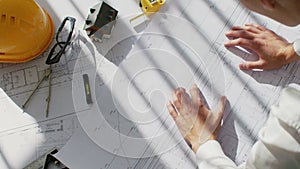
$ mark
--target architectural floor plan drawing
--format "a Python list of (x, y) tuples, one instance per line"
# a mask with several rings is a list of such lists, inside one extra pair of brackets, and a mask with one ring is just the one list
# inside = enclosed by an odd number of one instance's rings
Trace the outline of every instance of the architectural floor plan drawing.
[[(16, 116), (5, 116), (1, 114), (0, 121), (10, 121), (14, 118), (24, 119), (22, 123), (11, 123), (0, 128), (0, 168), (22, 168), (51, 148), (58, 147), (60, 152), (55, 156), (71, 168), (108, 169), (182, 169), (197, 169), (194, 155), (181, 137), (165, 106), (167, 101), (171, 99), (171, 91), (177, 87), (189, 88), (195, 82), (203, 92), (209, 105), (214, 108), (220, 96), (225, 95), (228, 100), (222, 129), (219, 138), (225, 153), (237, 164), (243, 163), (257, 137), (258, 132), (267, 119), (270, 108), (276, 102), (282, 88), (291, 83), (300, 83), (300, 73), (299, 62), (293, 63), (274, 71), (240, 71), (237, 66), (243, 59), (248, 60), (255, 59), (256, 55), (239, 47), (226, 49), (223, 45), (227, 40), (224, 33), (234, 25), (242, 25), (246, 23), (257, 23), (271, 29), (292, 41), (300, 37), (300, 27), (288, 28), (262, 16), (250, 12), (241, 6), (238, 0), (189, 0), (185, 1), (175, 0), (167, 0), (160, 12), (150, 16), (145, 23), (147, 27), (141, 32), (137, 32), (130, 20), (136, 14), (128, 15), (122, 13), (122, 4), (118, 5), (121, 14), (117, 21), (111, 37), (100, 42), (92, 42), (83, 32), (77, 29), (72, 43), (60, 62), (53, 66), (52, 94), (49, 117), (45, 116), (46, 99), (48, 86), (45, 81), (24, 110), (19, 108), (40, 79), (47, 67), (44, 63), (48, 51), (28, 63), (16, 64), (0, 64), (0, 86), (3, 90), (0, 94), (0, 106), (11, 104)], [(83, 80), (83, 75), (88, 75), (92, 104), (86, 101), (86, 85)], [(27, 152), (21, 157), (17, 159), (12, 155), (20, 152)], [(117, 0), (109, 0), (108, 3), (116, 4)], [(23, 141), (10, 142), (14, 139)], [(133, 0), (131, 4), (137, 3)]]
[[(1, 82), (0, 86), (6, 94), (0, 94), (0, 99), (7, 100), (6, 93), (14, 102), (9, 104), (1, 104), (8, 112), (9, 116), (3, 113), (1, 119), (4, 122), (10, 122), (11, 125), (4, 125), (1, 127), (0, 136), (1, 153), (7, 164), (7, 168), (22, 168), (30, 162), (54, 147), (61, 148), (73, 134), (77, 129), (79, 124), (73, 106), (71, 91), (73, 67), (74, 67), (78, 49), (74, 43), (69, 51), (62, 57), (60, 62), (52, 67), (52, 85), (51, 83), (52, 93), (49, 117), (46, 119), (46, 99), (48, 91), (48, 83), (44, 80), (37, 91), (24, 109), (20, 109), (24, 102), (36, 85), (41, 79), (47, 67), (45, 60), (49, 51), (46, 51), (43, 55), (38, 57), (31, 62), (18, 64), (1, 64), (0, 78)], [(17, 107), (9, 112), (8, 107)], [(32, 120), (27, 120), (27, 116), (31, 116)], [(14, 154), (21, 154), (18, 157)], [(0, 168), (6, 168), (1, 166)]]

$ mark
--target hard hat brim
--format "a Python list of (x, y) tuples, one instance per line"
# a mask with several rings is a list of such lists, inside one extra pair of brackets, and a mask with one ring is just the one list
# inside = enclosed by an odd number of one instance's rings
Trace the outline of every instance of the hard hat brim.
[(28, 51), (24, 53), (13, 53), (4, 55), (0, 55), (0, 62), (3, 63), (15, 63), (26, 62), (31, 60), (42, 54), (49, 46), (51, 43), (53, 39), (54, 33), (54, 25), (53, 21), (51, 17), (45, 9), (43, 9), (43, 11), (47, 17), (47, 28), (48, 32), (46, 34), (45, 40), (39, 45), (39, 49), (34, 52), (32, 51)]

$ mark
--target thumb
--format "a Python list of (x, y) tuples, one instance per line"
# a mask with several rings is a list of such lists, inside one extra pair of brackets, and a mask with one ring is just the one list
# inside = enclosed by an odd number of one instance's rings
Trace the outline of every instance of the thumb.
[(242, 70), (258, 69), (263, 69), (263, 62), (260, 60), (253, 62), (246, 62), (239, 64), (239, 68)]
[(217, 134), (220, 127), (222, 124), (222, 120), (225, 109), (226, 104), (226, 100), (227, 100), (225, 96), (222, 96), (220, 99), (214, 112), (216, 113), (214, 113), (215, 115), (215, 122), (213, 122), (217, 125), (215, 131)]
[(222, 118), (224, 113), (226, 101), (226, 97), (224, 96), (222, 96), (217, 105), (215, 110), (208, 114), (210, 115), (206, 118), (204, 126), (205, 126), (206, 130), (203, 130), (202, 134), (201, 132), (201, 139), (203, 140), (210, 138), (208, 137), (212, 137), (216, 138), (218, 132), (222, 122)]
[(226, 97), (224, 96), (222, 96), (219, 101), (216, 107), (211, 115), (212, 115), (212, 118), (214, 122), (212, 123), (219, 124), (220, 124), (225, 110), (226, 102)]
[(226, 104), (226, 97), (224, 96), (223, 95), (220, 99), (214, 112), (218, 114), (219, 118), (223, 116)]

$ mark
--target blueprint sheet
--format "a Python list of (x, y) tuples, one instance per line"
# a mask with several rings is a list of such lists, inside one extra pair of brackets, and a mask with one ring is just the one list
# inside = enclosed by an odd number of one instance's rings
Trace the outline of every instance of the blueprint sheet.
[[(66, 57), (62, 57), (60, 63), (53, 66), (52, 81), (52, 89), (49, 115), (46, 119), (46, 99), (48, 92), (48, 86), (47, 79), (43, 82), (24, 110), (20, 109), (22, 105), (39, 80), (41, 80), (44, 73), (47, 68), (44, 62), (49, 51), (47, 51), (41, 56), (27, 63), (15, 64), (0, 64), (1, 70), (0, 72), (1, 82), (0, 87), (6, 92), (7, 96), (2, 92), (0, 97), (1, 101), (1, 114), (0, 143), (0, 148), (3, 161), (6, 161), (7, 167), (0, 167), (1, 168), (22, 168), (30, 162), (54, 147), (61, 148), (73, 134), (78, 126), (78, 121), (73, 106), (71, 91), (72, 82), (72, 64), (75, 64), (77, 54), (75, 44), (72, 45), (73, 50), (68, 50)], [(14, 101), (7, 104), (6, 100), (8, 96)]]
[[(239, 71), (238, 66), (242, 59), (251, 59), (256, 56), (238, 48), (226, 49), (222, 46), (226, 39), (224, 33), (234, 25), (242, 25), (246, 23), (258, 23), (267, 27), (286, 37), (291, 41), (300, 37), (300, 28), (287, 28), (275, 22), (250, 12), (241, 7), (238, 1), (230, 0), (189, 0), (185, 1), (173, 0), (168, 0), (161, 10), (163, 14), (151, 16), (151, 21), (143, 34), (135, 34), (128, 22), (130, 17), (125, 17), (118, 22), (111, 38), (100, 43), (95, 43), (96, 47), (78, 31), (74, 37), (75, 41), (61, 62), (53, 67), (52, 98), (50, 108), (49, 118), (45, 118), (45, 100), (47, 93), (47, 85), (45, 81), (32, 99), (25, 111), (31, 118), (26, 117), (22, 123), (12, 124), (0, 129), (0, 147), (2, 162), (8, 168), (21, 168), (54, 146), (62, 148), (57, 157), (73, 168), (101, 168), (105, 169), (144, 168), (154, 169), (171, 168), (196, 168), (194, 156), (187, 146), (181, 139), (164, 106), (166, 100), (170, 99), (172, 89), (179, 86), (188, 88), (195, 82), (204, 92), (209, 104), (213, 107), (220, 95), (226, 95), (228, 102), (224, 119), (224, 123), (219, 138), (225, 153), (238, 164), (243, 162), (256, 139), (259, 130), (265, 122), (271, 105), (275, 103), (282, 88), (290, 83), (300, 83), (300, 76), (299, 63), (293, 63), (275, 71)], [(41, 56), (30, 62), (21, 64), (0, 64), (0, 86), (18, 106), (22, 104), (41, 77), (47, 67), (43, 64), (48, 51)], [(161, 143), (157, 140), (138, 142), (133, 147), (127, 146), (130, 139), (119, 137), (125, 135), (134, 138), (148, 138), (160, 134), (177, 138), (171, 141), (169, 137), (163, 137)], [(86, 104), (82, 78), (82, 74), (88, 74), (91, 84), (93, 104)], [(148, 112), (151, 108), (159, 108), (153, 112), (158, 112), (163, 121), (148, 113), (146, 117), (133, 115), (127, 112)], [(103, 124), (105, 120), (118, 135), (116, 139)], [(11, 116), (2, 117), (5, 111), (1, 111), (1, 121), (13, 121)], [(7, 100), (5, 95), (1, 93), (0, 100)], [(167, 124), (168, 128), (162, 128), (162, 123)], [(30, 152), (21, 157), (23, 151)], [(14, 139), (23, 141), (15, 142), (10, 142)], [(17, 109), (19, 114), (24, 114), (21, 110)], [(165, 133), (171, 129), (171, 135)], [(125, 105), (133, 105), (134, 109)], [(129, 28), (124, 29), (123, 23)], [(150, 57), (154, 60), (144, 60)], [(141, 71), (146, 67), (148, 71)], [(133, 86), (131, 81), (137, 82)], [(146, 97), (146, 102), (141, 99)]]

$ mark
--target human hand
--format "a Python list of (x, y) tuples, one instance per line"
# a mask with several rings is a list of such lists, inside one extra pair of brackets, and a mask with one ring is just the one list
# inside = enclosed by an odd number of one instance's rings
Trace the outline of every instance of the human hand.
[(187, 143), (191, 145), (192, 150), (196, 153), (201, 144), (205, 143), (208, 140), (216, 140), (222, 117), (224, 112), (226, 99), (223, 95), (220, 100), (216, 108), (213, 112), (207, 107), (206, 102), (201, 95), (200, 91), (196, 85), (193, 85), (190, 90), (190, 97), (184, 88), (178, 88), (173, 91), (173, 103), (169, 101), (167, 104), (168, 109), (170, 114), (174, 120), (182, 136), (183, 136)]
[(259, 57), (257, 61), (251, 62), (247, 61), (239, 65), (239, 68), (243, 70), (256, 69), (266, 69), (264, 70), (278, 69), (287, 64), (300, 59), (295, 52), (292, 43), (290, 43), (285, 39), (274, 32), (261, 26), (253, 24), (245, 24), (245, 26), (236, 26), (232, 27), (230, 31), (225, 34), (230, 40), (224, 44), (226, 48), (227, 47), (239, 46), (250, 49), (255, 52)]

